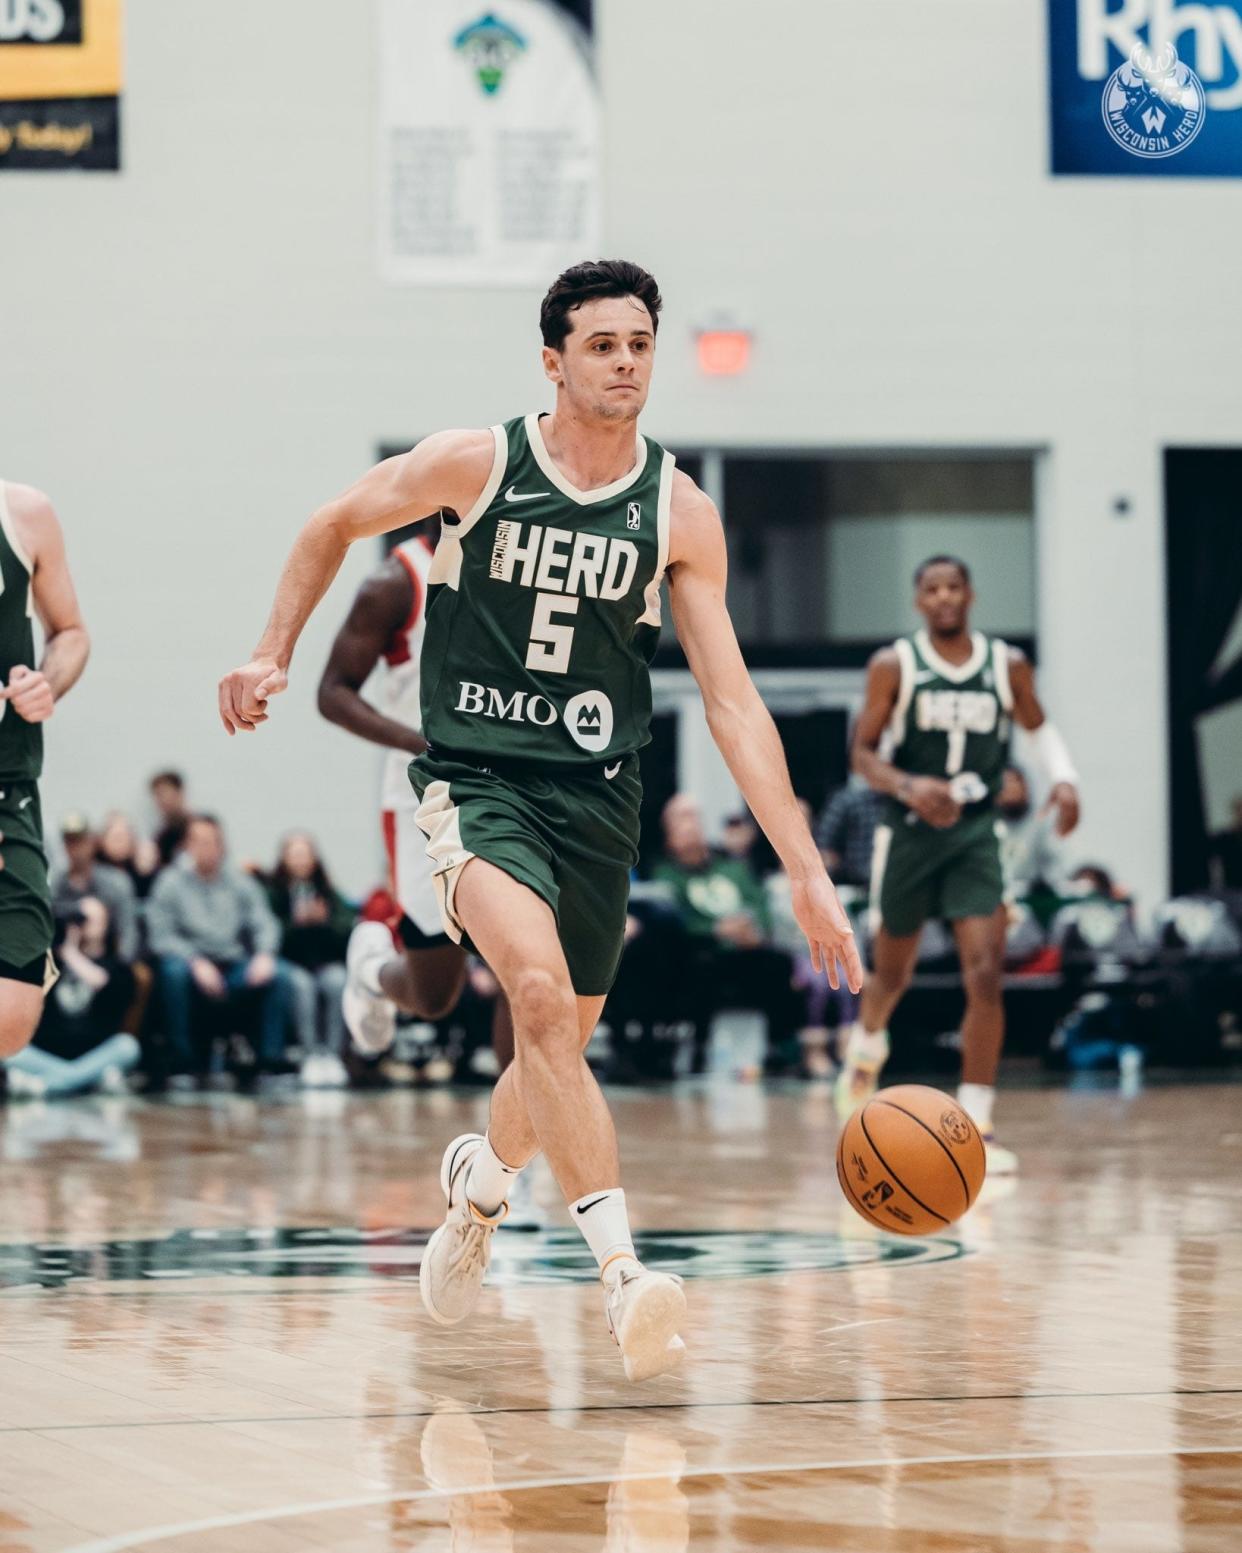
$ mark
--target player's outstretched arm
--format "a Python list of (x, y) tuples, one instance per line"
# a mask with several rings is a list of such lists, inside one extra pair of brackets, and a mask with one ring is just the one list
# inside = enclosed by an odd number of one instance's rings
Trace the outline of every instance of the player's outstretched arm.
[(363, 582), (348, 616), (337, 635), (319, 684), (318, 705), (322, 716), (357, 736), (385, 747), (420, 754), (427, 746), (420, 732), (383, 714), (362, 697), (361, 689), (395, 633), (400, 630), (409, 617), (414, 600), (414, 586), (406, 568), (395, 557), (388, 560)]
[(851, 748), (851, 767), (876, 791), (896, 798), (934, 828), (947, 828), (955, 824), (961, 816), (961, 806), (953, 797), (948, 781), (931, 777), (917, 777), (899, 769), (880, 755), (880, 746), (900, 693), (900, 663), (895, 649), (887, 647), (875, 652), (868, 665), (864, 705), (855, 723)]
[(249, 663), (223, 677), (219, 686), (218, 708), (226, 732), (252, 731), (267, 718), (267, 698), (285, 689), (293, 651), (307, 620), (333, 580), (351, 543), (361, 538), (381, 534), (447, 507), (465, 514), (483, 490), (491, 470), (495, 445), (491, 431), (449, 431), (433, 434), (409, 452), (378, 464), (343, 494), (319, 509), (302, 528), (282, 571), (268, 623)]
[(0, 701), (8, 701), (15, 713), (30, 722), (43, 722), (52, 716), (55, 705), (80, 678), (88, 658), (90, 645), (69, 569), (62, 528), (50, 500), (41, 492), (28, 486), (6, 485), (7, 503), (20, 543), (32, 564), (32, 598), (45, 632), (45, 644), (40, 666), (18, 665), (11, 670), (8, 686), (0, 685)]
[(1081, 809), (1078, 788), (1079, 779), (1064, 739), (1047, 718), (1037, 694), (1033, 665), (1019, 649), (1009, 648), (1009, 672), (1014, 704), (1014, 720), (1029, 733), (1032, 753), (1050, 785), (1048, 808), (1057, 810), (1057, 834), (1063, 837), (1071, 833), (1079, 822)]
[(713, 503), (686, 477), (678, 475), (674, 488), (670, 543), (669, 581), (674, 620), (691, 669), (699, 685), (712, 734), (753, 814), (775, 849), (791, 881), (793, 907), (817, 969), (824, 968), (834, 989), (840, 985), (839, 964), (852, 991), (860, 991), (864, 974), (853, 933), (795, 797), (778, 732), (746, 669), (725, 604), (727, 557), (721, 521)]

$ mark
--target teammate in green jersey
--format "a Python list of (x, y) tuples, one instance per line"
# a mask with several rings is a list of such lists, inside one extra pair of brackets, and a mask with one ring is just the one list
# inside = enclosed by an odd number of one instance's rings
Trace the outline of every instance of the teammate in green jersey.
[[(42, 725), (83, 671), (89, 648), (67, 562), (61, 528), (48, 497), (31, 487), (0, 481), (0, 1059), (12, 1057), (28, 1043), (41, 1017), (44, 995), (57, 977), (51, 954), (53, 925), (37, 783), (42, 771)], [(37, 610), (45, 634), (44, 653), (36, 669), (33, 618)]]
[(999, 1174), (1016, 1169), (1016, 1157), (993, 1142), (993, 1087), (1003, 1041), (1002, 971), (1005, 931), (1000, 825), (994, 808), (1007, 762), (1011, 721), (1030, 731), (1032, 752), (1048, 778), (1061, 836), (1075, 829), (1079, 815), (1077, 778), (1063, 740), (1046, 718), (1036, 694), (1033, 668), (1019, 650), (969, 629), (969, 611), (974, 598), (967, 564), (953, 557), (936, 556), (921, 564), (915, 579), (915, 603), (927, 627), (876, 654), (869, 665), (866, 701), (853, 735), (853, 766), (886, 800), (886, 816), (876, 833), (871, 904), (881, 921), (873, 947), (874, 968), (863, 995), (858, 1021), (849, 1033), (837, 1092), (838, 1110), (845, 1116), (872, 1095), (889, 1050), (887, 1022), (913, 975), (922, 926), (930, 916), (947, 919), (956, 938), (966, 996), (960, 1100), (979, 1125), (988, 1146), (988, 1169)]
[[(517, 1059), (496, 1084), (487, 1136), (467, 1134), (449, 1144), (441, 1168), (447, 1215), (426, 1249), (419, 1278), (433, 1320), (455, 1324), (473, 1309), (514, 1176), (542, 1149), (602, 1272), (608, 1318), (631, 1380), (659, 1373), (680, 1361), (684, 1296), (677, 1280), (646, 1271), (636, 1258), (625, 1208), (612, 1118), (582, 1055), (617, 967), (623, 937), (629, 870), (636, 858), (640, 785), (636, 750), (649, 739), (649, 659), (660, 625), (660, 583), (666, 578), (681, 641), (704, 698), (709, 724), (739, 786), (792, 878), (793, 906), (816, 965), (858, 989), (862, 971), (852, 934), (791, 789), (779, 736), (746, 671), (725, 605), (726, 553), (722, 524), (712, 503), (636, 425), (649, 391), (661, 301), (653, 277), (623, 260), (578, 265), (554, 281), (541, 307), (542, 367), (555, 389), (555, 410), (482, 431), (444, 431), (380, 466), (310, 519), (294, 546), (254, 658), (220, 682), (219, 711), (229, 733), (258, 728), (283, 688), (298, 635), (352, 543), (445, 508), (445, 525), (432, 570), (422, 668), (423, 732), (430, 746), (410, 767), (448, 933), (476, 945), (508, 995), (515, 1027)], [(381, 996), (376, 965), (367, 990)]]

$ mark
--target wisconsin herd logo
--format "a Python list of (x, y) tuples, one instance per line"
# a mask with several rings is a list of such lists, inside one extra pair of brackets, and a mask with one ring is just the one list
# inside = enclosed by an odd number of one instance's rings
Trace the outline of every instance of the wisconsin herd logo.
[[(289, 1228), (179, 1229), (160, 1239), (65, 1244), (39, 1243), (0, 1244), (0, 1300), (20, 1300), (52, 1289), (89, 1294), (108, 1283), (126, 1285), (127, 1292), (155, 1297), (185, 1293), (197, 1280), (230, 1281), (316, 1279), (324, 1293), (346, 1292), (350, 1280), (413, 1283), (430, 1231), (411, 1228), (375, 1229), (329, 1226)], [(847, 1235), (790, 1231), (660, 1230), (638, 1236), (638, 1247), (646, 1264), (696, 1278), (750, 1278), (810, 1271), (834, 1272), (877, 1263), (915, 1265), (955, 1260), (969, 1254), (965, 1246), (948, 1237), (898, 1239), (854, 1229)], [(493, 1256), (489, 1281), (507, 1287), (577, 1282), (596, 1275), (592, 1255), (574, 1228), (512, 1234)]]
[(1113, 140), (1129, 153), (1154, 160), (1171, 156), (1187, 148), (1201, 132), (1205, 121), (1206, 100), (1203, 86), (1194, 71), (1179, 59), (1173, 43), (1166, 43), (1155, 55), (1141, 44), (1133, 47), (1128, 61), (1111, 74), (1103, 92), (1102, 107), (1104, 122)]

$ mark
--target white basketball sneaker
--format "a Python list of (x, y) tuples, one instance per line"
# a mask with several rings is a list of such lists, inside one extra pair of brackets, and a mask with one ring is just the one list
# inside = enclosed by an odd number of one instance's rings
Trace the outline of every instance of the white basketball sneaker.
[(640, 1382), (676, 1368), (684, 1359), (685, 1345), (678, 1332), (686, 1316), (686, 1302), (681, 1280), (677, 1277), (649, 1271), (627, 1257), (613, 1275), (605, 1278), (607, 1316), (611, 1332), (622, 1353), (626, 1377), (633, 1382)]
[(392, 935), (382, 922), (364, 921), (357, 924), (350, 935), (346, 957), (347, 980), (342, 996), (343, 1015), (355, 1047), (364, 1055), (376, 1056), (388, 1050), (395, 1038), (396, 1006), (379, 992), (378, 972), (381, 966), (394, 955)]
[[(889, 1043), (887, 1032), (878, 1032), (873, 1036), (850, 1036), (842, 1062), (842, 1066), (834, 1087), (834, 1103), (839, 1121), (844, 1122), (857, 1110), (867, 1103), (877, 1091), (879, 1078), (889, 1053)], [(869, 1054), (864, 1054), (864, 1046), (870, 1048)]]
[(462, 1134), (449, 1144), (442, 1159), (440, 1182), (448, 1204), (445, 1219), (429, 1240), (420, 1265), (419, 1281), (422, 1300), (428, 1315), (439, 1325), (456, 1325), (466, 1318), (476, 1305), (490, 1258), (490, 1238), (507, 1214), (507, 1203), (492, 1217), (482, 1214), (466, 1197), (466, 1182), (470, 1164), (485, 1140), (481, 1134)]
[(989, 1128), (980, 1132), (985, 1146), (987, 1176), (1012, 1176), (1018, 1172), (1018, 1159), (1015, 1153), (1001, 1146), (995, 1142), (994, 1132)]

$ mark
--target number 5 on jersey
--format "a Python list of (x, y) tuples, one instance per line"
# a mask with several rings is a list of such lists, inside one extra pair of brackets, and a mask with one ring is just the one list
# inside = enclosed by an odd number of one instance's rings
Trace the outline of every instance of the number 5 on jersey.
[(580, 599), (576, 596), (567, 596), (539, 591), (536, 595), (530, 637), (524, 665), (531, 670), (565, 674), (568, 670), (574, 635), (574, 624), (557, 623), (555, 617), (559, 615), (577, 615)]

